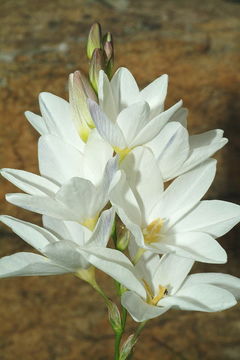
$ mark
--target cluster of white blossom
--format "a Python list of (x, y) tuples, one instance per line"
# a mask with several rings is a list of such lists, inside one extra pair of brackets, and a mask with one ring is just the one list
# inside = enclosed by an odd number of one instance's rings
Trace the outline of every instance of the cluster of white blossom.
[[(209, 188), (215, 176), (216, 161), (210, 157), (227, 143), (222, 130), (213, 130), (197, 135), (190, 136), (187, 129), (187, 112), (180, 101), (168, 109), (164, 109), (168, 80), (167, 75), (162, 75), (141, 91), (130, 71), (125, 68), (119, 68), (110, 80), (104, 71), (100, 69), (97, 84), (97, 95), (85, 77), (78, 71), (69, 76), (69, 102), (49, 93), (41, 93), (39, 99), (41, 116), (26, 111), (26, 118), (40, 134), (38, 145), (39, 175), (20, 170), (2, 169), (0, 174), (26, 193), (6, 194), (7, 201), (23, 208), (43, 215), (43, 227), (5, 215), (0, 216), (0, 220), (41, 254), (21, 252), (0, 259), (0, 277), (36, 275), (52, 275), (72, 273), (94, 284), (92, 267), (102, 270), (122, 285), (121, 303), (136, 321), (141, 322), (162, 314), (171, 308), (212, 312), (226, 309), (236, 304), (236, 300), (240, 295), (240, 279), (230, 275), (218, 273), (189, 274), (195, 261), (219, 264), (227, 262), (227, 254), (216, 239), (231, 229), (240, 220), (240, 207), (232, 203), (215, 200), (201, 200)], [(115, 228), (120, 224), (124, 231), (120, 239)], [(114, 238), (115, 248), (109, 243)]]

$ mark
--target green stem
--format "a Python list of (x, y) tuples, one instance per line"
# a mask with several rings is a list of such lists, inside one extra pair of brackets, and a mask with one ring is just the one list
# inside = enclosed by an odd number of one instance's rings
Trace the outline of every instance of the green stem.
[(134, 338), (136, 341), (142, 331), (147, 322), (147, 320), (145, 321), (140, 323), (140, 324), (136, 330), (134, 336)]
[(119, 360), (120, 354), (120, 346), (122, 337), (125, 330), (126, 321), (127, 317), (127, 311), (122, 305), (121, 324), (122, 324), (121, 331), (119, 332), (115, 332), (115, 341), (114, 356), (114, 360)]
[(127, 316), (127, 312), (126, 307), (125, 309), (122, 305), (122, 327), (123, 331), (121, 332), (124, 332), (126, 323)]
[(120, 352), (120, 344), (123, 332), (122, 331), (119, 333), (115, 333), (115, 340), (114, 355), (114, 360), (119, 360)]

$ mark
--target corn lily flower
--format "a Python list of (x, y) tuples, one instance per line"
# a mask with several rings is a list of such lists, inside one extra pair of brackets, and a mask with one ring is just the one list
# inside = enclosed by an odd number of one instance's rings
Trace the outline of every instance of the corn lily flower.
[[(144, 297), (131, 290), (124, 293), (121, 298), (121, 303), (128, 311), (135, 321), (142, 322), (158, 316), (173, 308), (184, 310), (210, 312), (221, 311), (230, 308), (236, 304), (236, 299), (240, 299), (240, 279), (229, 275), (218, 273), (209, 273), (188, 275), (194, 262), (193, 260), (185, 258), (172, 254), (166, 254), (161, 257), (148, 251), (146, 251), (135, 267), (135, 274), (137, 274), (139, 283), (144, 284), (145, 289), (145, 293)], [(130, 253), (134, 259), (136, 250), (133, 252), (130, 245)]]
[(50, 230), (9, 216), (0, 216), (0, 220), (7, 225), (18, 235), (25, 241), (39, 251), (42, 255), (29, 252), (20, 252), (0, 259), (0, 278), (19, 276), (35, 276), (54, 275), (70, 273), (74, 274), (81, 278), (86, 279), (86, 271), (89, 271), (90, 279), (92, 275), (92, 265), (108, 274), (128, 288), (134, 289), (137, 293), (144, 294), (144, 287), (136, 281), (136, 277), (134, 273), (134, 267), (128, 258), (120, 252), (106, 247), (111, 233), (114, 219), (114, 210), (110, 209), (102, 213), (93, 232), (74, 222), (62, 221), (46, 217), (43, 218), (44, 223)]
[(161, 113), (152, 119), (150, 117), (150, 105), (145, 101), (139, 101), (132, 104), (125, 108), (120, 112), (115, 120), (113, 120), (105, 114), (97, 103), (89, 99), (89, 106), (92, 117), (98, 131), (102, 138), (112, 146), (115, 151), (120, 157), (122, 159), (133, 149), (138, 146), (144, 145), (156, 137), (164, 126), (175, 112), (175, 111), (181, 107), (182, 102), (180, 101), (169, 109)]
[(162, 254), (171, 252), (184, 257), (203, 262), (214, 263), (224, 263), (227, 259), (226, 252), (215, 239), (230, 230), (240, 220), (240, 206), (222, 201), (200, 201), (213, 181), (216, 169), (216, 161), (211, 159), (185, 174), (178, 177), (164, 190), (160, 171), (152, 153), (149, 149), (137, 148), (122, 161), (121, 167), (114, 180), (110, 193), (110, 199), (120, 218), (132, 234), (141, 251), (148, 250), (154, 253)]
[[(84, 253), (77, 253), (71, 257), (75, 248), (79, 248), (93, 246), (106, 247), (107, 245), (115, 215), (113, 209), (104, 211), (99, 219), (94, 231), (92, 232), (85, 227), (75, 222), (61, 221), (47, 216), (43, 216), (43, 223), (45, 228), (5, 215), (0, 216), (1, 222), (8, 226), (19, 236), (30, 245), (47, 257), (31, 253), (17, 253), (11, 256), (5, 257), (0, 260), (0, 277), (31, 275), (37, 275), (39, 270), (39, 275), (46, 275), (62, 273), (75, 272), (79, 269), (87, 269), (91, 264), (87, 261)], [(7, 267), (9, 272), (4, 273), (4, 267), (6, 263), (6, 271), (8, 262), (12, 265)], [(62, 253), (62, 261), (60, 257)], [(62, 252), (65, 249), (66, 253)]]
[(208, 131), (198, 135), (189, 136), (187, 129), (183, 125), (187, 114), (185, 109), (179, 109), (172, 117), (170, 122), (166, 124), (157, 136), (150, 142), (147, 145), (153, 152), (165, 182), (176, 177), (190, 170), (206, 160), (225, 145), (228, 140), (223, 137), (223, 131), (219, 129)]
[(127, 68), (121, 67), (116, 71), (111, 80), (109, 80), (106, 74), (102, 71), (99, 72), (99, 77), (98, 94), (100, 107), (107, 116), (112, 122), (116, 122), (117, 118), (122, 111), (135, 103), (143, 101), (148, 104), (149, 119), (152, 119), (164, 111), (164, 104), (167, 93), (168, 81), (168, 76), (165, 74), (156, 79), (142, 90), (140, 91), (138, 86), (132, 74)]
[[(118, 159), (116, 157), (110, 159), (106, 164), (103, 176), (100, 182), (93, 183), (93, 177), (89, 179), (78, 177), (73, 177), (61, 185), (57, 185), (55, 182), (43, 177), (25, 171), (10, 169), (5, 169), (1, 170), (2, 175), (10, 181), (28, 194), (7, 194), (6, 199), (11, 203), (28, 210), (60, 219), (78, 222), (92, 230), (94, 229), (100, 213), (107, 203), (109, 199), (108, 194), (110, 185), (116, 171)], [(95, 175), (95, 180), (98, 180)], [(54, 173), (57, 175), (57, 171)]]

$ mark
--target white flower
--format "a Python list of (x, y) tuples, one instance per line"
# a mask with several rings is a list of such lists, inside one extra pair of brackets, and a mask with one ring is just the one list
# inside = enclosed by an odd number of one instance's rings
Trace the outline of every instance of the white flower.
[[(80, 223), (92, 230), (97, 222), (100, 213), (109, 200), (108, 194), (110, 185), (116, 171), (117, 161), (116, 157), (109, 160), (105, 167), (103, 175), (100, 182), (94, 183), (88, 179), (77, 177), (73, 177), (61, 185), (57, 185), (54, 181), (48, 180), (47, 178), (24, 171), (11, 169), (4, 169), (1, 171), (2, 175), (28, 194), (7, 194), (6, 198), (9, 202), (28, 210), (65, 220), (75, 221)], [(55, 171), (56, 176), (59, 174)]]
[(134, 268), (129, 259), (119, 251), (106, 248), (112, 229), (114, 217), (114, 210), (110, 209), (103, 212), (100, 217), (93, 233), (88, 229), (74, 222), (66, 222), (47, 217), (43, 217), (44, 224), (49, 230), (27, 222), (7, 216), (0, 216), (0, 220), (7, 225), (11, 227), (14, 232), (43, 255), (27, 252), (22, 252), (0, 258), (0, 278), (18, 276), (53, 275), (69, 273), (76, 274), (81, 277), (82, 273), (87, 274), (83, 270), (89, 270), (91, 276), (91, 271), (90, 266), (92, 265), (108, 274), (128, 288), (130, 287), (138, 293), (144, 294), (144, 287), (136, 281), (136, 277), (134, 273)]
[(110, 82), (104, 71), (99, 71), (99, 86), (98, 91), (99, 103), (103, 111), (112, 122), (116, 122), (116, 120), (121, 111), (137, 102), (142, 101), (148, 104), (149, 114), (150, 119), (152, 119), (164, 111), (164, 104), (167, 93), (168, 80), (168, 76), (165, 74), (159, 77), (142, 90), (140, 91), (136, 82), (132, 74), (127, 68), (121, 67), (115, 73)]
[[(143, 297), (136, 292), (131, 290), (126, 292), (122, 295), (121, 302), (135, 320), (141, 322), (159, 316), (171, 308), (208, 312), (213, 312), (227, 309), (235, 305), (240, 296), (240, 279), (226, 274), (214, 273), (196, 274), (187, 276), (193, 264), (192, 260), (177, 256), (173, 254), (164, 254), (161, 258), (157, 255), (146, 251), (135, 267), (135, 272), (138, 276), (138, 282), (145, 285), (145, 296)], [(134, 257), (134, 253), (130, 248), (131, 255)]]
[(43, 221), (45, 228), (8, 216), (0, 216), (0, 220), (9, 227), (19, 236), (25, 241), (45, 256), (31, 253), (18, 253), (5, 257), (0, 260), (0, 277), (34, 275), (46, 275), (62, 273), (75, 272), (82, 268), (85, 269), (91, 265), (87, 260), (84, 252), (77, 252), (76, 249), (80, 249), (86, 247), (106, 247), (111, 231), (114, 218), (114, 211), (113, 209), (104, 211), (99, 219), (94, 232), (92, 232), (85, 227), (75, 222), (61, 221), (50, 217), (44, 216)]
[(240, 220), (240, 206), (222, 201), (199, 201), (207, 191), (213, 180), (216, 168), (216, 161), (211, 159), (176, 179), (163, 192), (163, 183), (159, 169), (150, 150), (137, 148), (122, 161), (120, 170), (115, 178), (110, 194), (110, 199), (118, 214), (123, 222), (133, 235), (139, 247), (155, 253), (163, 254), (171, 252), (199, 261), (213, 263), (224, 263), (227, 259), (226, 253), (215, 239), (230, 230)]
[(147, 145), (153, 152), (156, 159), (164, 180), (167, 181), (180, 175), (188, 171), (203, 162), (224, 146), (228, 140), (223, 137), (223, 131), (219, 129), (208, 131), (198, 135), (189, 136), (187, 129), (182, 124), (184, 125), (187, 114), (186, 109), (181, 108), (172, 117), (170, 122), (166, 124), (157, 136), (150, 142)]
[[(119, 154), (120, 158), (124, 158), (133, 148), (147, 143), (157, 136), (159, 132), (169, 120), (174, 113), (182, 106), (182, 100), (167, 110), (163, 112), (163, 104), (166, 94), (166, 77), (161, 77), (140, 92), (132, 76), (126, 69), (120, 69), (113, 77), (111, 84), (104, 73), (100, 71), (100, 84), (99, 99), (100, 105), (89, 99), (89, 105), (91, 114), (96, 127), (100, 135), (114, 148), (115, 152)], [(157, 97), (154, 91), (158, 88)], [(160, 93), (163, 88), (163, 94)]]

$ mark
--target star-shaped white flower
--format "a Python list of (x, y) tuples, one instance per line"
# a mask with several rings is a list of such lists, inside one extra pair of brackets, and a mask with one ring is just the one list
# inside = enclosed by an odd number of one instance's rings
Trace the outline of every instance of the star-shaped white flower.
[[(184, 310), (211, 312), (219, 311), (227, 309), (235, 305), (240, 296), (240, 279), (229, 275), (218, 273), (210, 273), (187, 275), (191, 269), (194, 262), (190, 259), (185, 258), (172, 254), (163, 255), (161, 258), (157, 255), (150, 252), (145, 252), (142, 257), (135, 267), (135, 274), (137, 274), (139, 283), (144, 284), (145, 290), (144, 296), (139, 295), (136, 291), (129, 290), (122, 295), (121, 302), (131, 315), (135, 321), (142, 322), (158, 316), (173, 308)], [(133, 250), (130, 245), (130, 254), (134, 259), (136, 249)]]
[(134, 79), (127, 69), (121, 68), (113, 77), (110, 83), (104, 72), (100, 72), (99, 105), (95, 102), (89, 99), (89, 105), (91, 114), (96, 127), (100, 135), (114, 148), (115, 152), (119, 154), (120, 158), (124, 158), (132, 149), (138, 146), (143, 145), (155, 138), (174, 113), (182, 106), (182, 100), (167, 110), (163, 112), (163, 105), (166, 94), (167, 84), (167, 76), (162, 76), (140, 92)]
[(213, 181), (216, 169), (216, 161), (211, 159), (176, 179), (164, 190), (160, 171), (152, 153), (147, 149), (137, 148), (122, 161), (120, 169), (115, 178), (110, 194), (110, 199), (118, 214), (123, 222), (132, 234), (139, 247), (152, 252), (162, 254), (170, 252), (199, 261), (213, 263), (224, 263), (227, 259), (227, 254), (215, 239), (230, 230), (240, 219), (240, 206), (222, 201), (200, 201)]
[(6, 196), (8, 201), (29, 210), (66, 220), (78, 221), (86, 224), (86, 226), (94, 226), (102, 209), (106, 204), (108, 200), (108, 190), (113, 177), (117, 169), (117, 159), (112, 157), (113, 153), (111, 146), (108, 144), (93, 130), (90, 135), (87, 142), (81, 151), (71, 144), (54, 135), (44, 135), (40, 137), (38, 144), (39, 167), (42, 177), (25, 171), (12, 169), (2, 169), (1, 173), (3, 176), (29, 195), (21, 194), (10, 194)]
[[(137, 282), (133, 266), (128, 258), (120, 252), (106, 247), (111, 233), (114, 219), (114, 209), (103, 211), (93, 232), (84, 227), (74, 222), (62, 221), (47, 217), (43, 217), (44, 224), (49, 230), (36, 225), (7, 216), (0, 216), (0, 220), (7, 225), (19, 236), (43, 255), (29, 252), (20, 252), (0, 259), (0, 278), (19, 276), (30, 276), (55, 275), (69, 273), (76, 274), (81, 277), (82, 271), (89, 269), (92, 265), (108, 274), (128, 288), (131, 287), (138, 293), (142, 294), (144, 290), (143, 286)], [(114, 262), (114, 268), (112, 267)]]
[(121, 67), (116, 71), (111, 80), (110, 81), (102, 69), (99, 73), (99, 77), (98, 94), (100, 107), (109, 119), (115, 122), (119, 114), (128, 107), (134, 104), (142, 101), (148, 104), (149, 114), (150, 119), (152, 119), (164, 111), (164, 104), (167, 93), (168, 81), (168, 76), (165, 74), (159, 77), (143, 89), (140, 90), (132, 74), (127, 68)]

